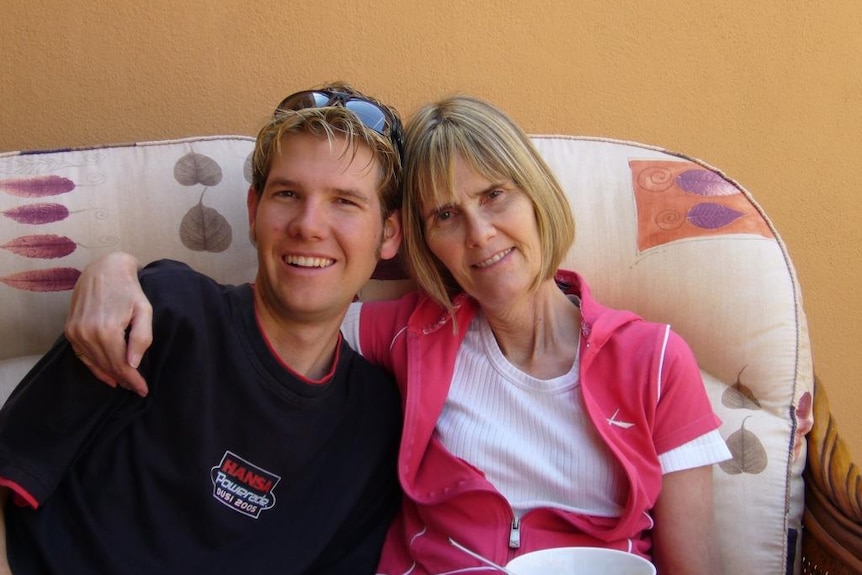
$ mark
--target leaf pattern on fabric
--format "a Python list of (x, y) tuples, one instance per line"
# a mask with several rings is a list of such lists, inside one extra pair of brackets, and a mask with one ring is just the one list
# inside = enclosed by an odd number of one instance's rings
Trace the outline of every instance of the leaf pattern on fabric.
[(217, 253), (225, 251), (230, 247), (232, 240), (232, 229), (230, 223), (218, 211), (203, 204), (203, 194), (198, 204), (190, 209), (182, 219), (180, 226), (180, 238), (184, 246), (194, 251), (201, 251)]
[(50, 196), (63, 194), (71, 191), (75, 189), (75, 183), (71, 180), (67, 178), (55, 175), (38, 176), (0, 180), (0, 189), (8, 194), (19, 197), (29, 198)]
[(68, 237), (51, 234), (39, 234), (35, 235), (20, 236), (0, 246), (0, 247), (14, 253), (28, 258), (45, 259), (54, 259), (66, 256), (74, 252), (78, 245)]
[(253, 152), (246, 157), (243, 168), (243, 175), (246, 180), (249, 184), (253, 184)]
[(731, 459), (718, 463), (721, 469), (732, 476), (744, 473), (753, 474), (758, 474), (764, 471), (768, 463), (768, 455), (762, 443), (753, 432), (745, 429), (746, 418), (742, 422), (741, 427), (727, 438), (726, 443), (732, 455)]
[(223, 175), (220, 165), (214, 160), (208, 156), (194, 152), (189, 152), (178, 160), (174, 167), (174, 176), (177, 182), (185, 186), (192, 186), (198, 184), (202, 184), (206, 186), (215, 186), (221, 182)]
[(723, 405), (732, 409), (740, 409), (761, 410), (761, 405), (752, 390), (741, 382), (741, 375), (744, 368), (738, 375), (736, 381), (733, 385), (726, 388), (721, 399)]
[(688, 212), (686, 218), (691, 224), (699, 228), (714, 230), (719, 229), (727, 225), (746, 214), (720, 204), (705, 202), (693, 205)]
[(52, 268), (41, 270), (32, 270), (1, 277), (0, 282), (16, 289), (35, 292), (46, 292), (67, 291), (72, 289), (81, 273), (79, 269), (64, 267), (62, 268)]
[(717, 173), (713, 171), (705, 169), (692, 169), (681, 172), (676, 179), (676, 183), (682, 191), (703, 196), (727, 196), (738, 194), (739, 190), (730, 182)]
[(31, 225), (38, 225), (56, 222), (66, 219), (70, 213), (67, 207), (61, 204), (53, 203), (34, 203), (15, 207), (1, 212), (4, 216), (19, 223)]
[(755, 235), (770, 239), (775, 237), (769, 223), (744, 191), (721, 174), (691, 161), (663, 160), (656, 159), (646, 160), (629, 159), (638, 224), (637, 248), (640, 253), (676, 241), (725, 236), (736, 234)]
[(22, 152), (16, 155), (0, 159), (0, 174), (33, 175), (58, 172), (70, 168), (80, 168), (98, 166), (105, 158), (105, 150), (100, 148), (85, 150), (79, 150), (74, 154), (55, 153), (68, 151), (70, 150), (55, 150), (51, 153), (35, 152), (37, 153)]

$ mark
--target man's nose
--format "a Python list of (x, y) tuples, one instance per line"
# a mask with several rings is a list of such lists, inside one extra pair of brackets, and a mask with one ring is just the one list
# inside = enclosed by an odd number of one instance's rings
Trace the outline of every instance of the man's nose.
[(319, 238), (325, 236), (327, 228), (329, 224), (325, 207), (322, 202), (311, 199), (307, 199), (299, 204), (291, 219), (289, 229), (291, 234), (307, 239)]

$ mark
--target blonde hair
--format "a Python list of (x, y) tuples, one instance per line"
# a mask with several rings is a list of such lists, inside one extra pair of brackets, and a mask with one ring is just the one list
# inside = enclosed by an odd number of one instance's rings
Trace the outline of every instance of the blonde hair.
[(552, 278), (574, 241), (575, 223), (567, 197), (550, 169), (533, 145), (529, 137), (502, 112), (487, 102), (468, 96), (453, 96), (423, 107), (408, 122), (405, 135), (403, 222), (405, 260), (414, 279), (435, 300), (448, 310), (453, 311), (453, 297), (462, 290), (446, 267), (433, 254), (426, 243), (423, 208), (449, 203), (453, 195), (454, 169), (457, 159), (462, 158), (478, 173), (490, 181), (510, 180), (525, 193), (532, 205), (537, 224), (542, 252), (542, 267), (533, 284), (533, 289), (546, 279)]
[[(391, 139), (365, 126), (353, 112), (341, 106), (331, 106), (294, 110), (276, 110), (273, 116), (260, 130), (257, 136), (251, 164), (252, 172), (252, 186), (258, 196), (263, 192), (275, 154), (280, 154), (282, 141), (287, 134), (300, 133), (324, 136), (331, 142), (338, 136), (346, 138), (345, 154), (355, 154), (358, 142), (365, 145), (372, 151), (372, 159), (377, 161), (381, 178), (379, 191), (384, 219), (401, 206), (402, 195), (400, 185), (402, 174), (401, 158)], [(396, 110), (377, 101), (342, 83), (327, 84), (319, 89), (343, 93), (368, 100), (388, 110), (396, 120), (400, 121)]]

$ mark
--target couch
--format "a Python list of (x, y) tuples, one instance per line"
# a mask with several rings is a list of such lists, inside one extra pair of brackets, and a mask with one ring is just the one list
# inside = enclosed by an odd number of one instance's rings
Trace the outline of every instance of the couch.
[[(840, 438), (821, 383), (816, 381), (800, 287), (788, 252), (776, 228), (746, 189), (702, 161), (638, 143), (563, 136), (534, 136), (534, 142), (562, 182), (576, 215), (577, 239), (564, 265), (583, 273), (603, 303), (634, 310), (646, 318), (671, 324), (695, 350), (709, 397), (723, 422), (721, 430), (734, 458), (714, 468), (719, 545), (727, 574), (862, 573), (862, 481)], [(161, 258), (179, 259), (227, 284), (253, 280), (257, 258), (247, 236), (245, 193), (250, 182), (249, 159), (254, 139), (243, 136), (218, 136), (77, 149), (0, 154), (0, 402), (61, 332), (72, 285), (87, 262), (115, 249), (131, 252), (144, 262)], [(409, 285), (392, 267), (381, 267), (358, 298), (394, 297)]]

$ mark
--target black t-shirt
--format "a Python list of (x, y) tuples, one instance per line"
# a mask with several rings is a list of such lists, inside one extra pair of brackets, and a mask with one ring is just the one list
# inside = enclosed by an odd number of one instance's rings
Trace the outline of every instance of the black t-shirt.
[(270, 353), (256, 323), (251, 286), (222, 286), (176, 262), (160, 262), (142, 271), (142, 284), (154, 307), (154, 342), (140, 368), (151, 389), (146, 398), (98, 383), (76, 359), (62, 338), (12, 393), (0, 414), (0, 475), (40, 504), (37, 510), (9, 503), (6, 508), (8, 555), (15, 575), (34, 573), (179, 574), (202, 573), (373, 574), (384, 535), (400, 498), (395, 470), (402, 411), (397, 389), (390, 376), (371, 365), (342, 342), (331, 379), (323, 384), (308, 383), (288, 370)]

